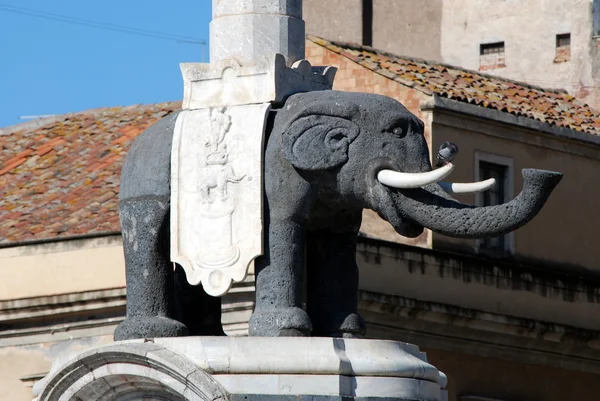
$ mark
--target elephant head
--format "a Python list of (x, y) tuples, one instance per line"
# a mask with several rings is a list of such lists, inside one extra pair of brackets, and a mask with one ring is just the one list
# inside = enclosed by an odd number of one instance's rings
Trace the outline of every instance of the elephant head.
[(516, 229), (528, 222), (539, 212), (552, 191), (562, 178), (560, 173), (529, 169), (523, 170), (524, 190), (512, 201), (499, 206), (476, 207), (459, 202), (450, 197), (437, 182), (452, 171), (453, 165), (448, 163), (433, 171), (429, 159), (429, 153), (423, 133), (424, 124), (398, 102), (388, 97), (372, 94), (329, 91), (298, 94), (291, 97), (277, 116), (275, 128), (280, 127), (282, 152), (290, 164), (322, 192), (327, 188), (349, 203), (374, 210), (392, 225), (399, 234), (409, 237), (418, 236), (425, 227), (442, 234), (455, 237), (472, 238), (500, 235)]

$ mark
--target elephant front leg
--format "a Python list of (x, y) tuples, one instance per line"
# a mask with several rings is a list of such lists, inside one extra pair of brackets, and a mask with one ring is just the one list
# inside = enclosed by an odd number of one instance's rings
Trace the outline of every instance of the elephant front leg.
[(305, 229), (303, 224), (287, 219), (273, 221), (265, 221), (267, 235), (265, 241), (265, 254), (255, 260), (256, 278), (256, 303), (255, 310), (249, 321), (249, 331), (251, 336), (309, 336), (312, 328), (310, 320), (307, 314), (301, 307), (302, 274), (304, 263), (304, 239)]
[(185, 325), (173, 319), (174, 274), (173, 265), (170, 261), (168, 228), (169, 224), (169, 196), (146, 196), (122, 201), (120, 205), (120, 210), (126, 270), (127, 296), (127, 318), (115, 329), (114, 340), (122, 340), (138, 338), (171, 337), (187, 335), (188, 331)]
[(366, 332), (365, 322), (357, 312), (358, 302), (358, 270), (356, 262), (356, 248), (357, 232), (335, 233), (327, 231), (312, 231), (307, 234), (307, 310), (313, 324), (313, 335), (327, 337), (362, 338)]

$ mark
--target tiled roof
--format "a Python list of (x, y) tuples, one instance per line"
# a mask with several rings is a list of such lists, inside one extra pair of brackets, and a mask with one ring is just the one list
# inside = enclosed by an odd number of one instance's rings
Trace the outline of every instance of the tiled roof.
[(0, 131), (0, 244), (77, 235), (120, 231), (118, 212), (118, 193), (120, 172), (125, 155), (134, 138), (151, 124), (179, 107), (180, 101), (153, 105), (106, 108), (54, 117), (47, 120), (21, 124)]
[[(0, 244), (100, 233), (119, 232), (118, 195), (120, 173), (125, 154), (135, 137), (154, 122), (180, 107), (180, 102), (98, 109), (29, 122), (0, 130)], [(387, 54), (367, 47), (330, 42), (316, 37), (308, 37), (312, 41), (352, 60), (391, 79), (429, 94), (436, 94), (457, 100), (475, 104), (594, 134), (600, 134), (600, 118), (587, 106), (565, 93), (547, 90), (449, 66)], [(380, 221), (366, 212), (361, 232), (385, 239), (396, 240), (390, 228), (384, 232)]]
[(436, 94), (440, 96), (537, 120), (553, 125), (567, 127), (571, 129), (596, 135), (600, 135), (600, 114), (582, 102), (562, 91), (548, 90), (538, 87), (439, 63), (390, 54), (369, 47), (346, 43), (334, 42), (308, 35), (309, 40), (401, 84), (414, 88), (428, 94)]

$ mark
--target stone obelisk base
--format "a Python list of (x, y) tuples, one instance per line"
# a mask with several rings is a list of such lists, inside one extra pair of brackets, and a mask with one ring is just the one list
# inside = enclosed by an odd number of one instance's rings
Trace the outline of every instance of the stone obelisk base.
[(302, 400), (411, 400), (446, 401), (446, 377), (427, 362), (424, 354), (414, 345), (391, 341), (321, 338), (193, 337), (125, 341), (87, 351), (54, 368), (33, 390), (39, 401), (62, 400), (110, 401), (115, 400), (229, 400), (233, 401)]

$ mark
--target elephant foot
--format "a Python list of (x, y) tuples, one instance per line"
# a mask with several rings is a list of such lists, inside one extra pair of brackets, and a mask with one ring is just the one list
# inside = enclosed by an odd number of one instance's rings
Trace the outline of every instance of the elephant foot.
[(280, 308), (282, 309), (262, 310), (256, 310), (251, 317), (249, 323), (249, 336), (276, 337), (310, 336), (312, 329), (312, 325), (308, 315), (302, 308)]
[(136, 317), (127, 317), (115, 330), (114, 337), (115, 341), (144, 338), (169, 337), (179, 337), (188, 335), (188, 330), (186, 326), (180, 322), (171, 318), (154, 316), (154, 317)]
[(366, 323), (362, 317), (358, 314), (354, 313), (347, 316), (340, 327), (340, 331), (343, 338), (363, 338), (366, 333)]
[(366, 333), (366, 324), (363, 318), (359, 314), (353, 313), (347, 316), (342, 322), (341, 324), (334, 327), (315, 328), (314, 336), (344, 338), (363, 338)]

